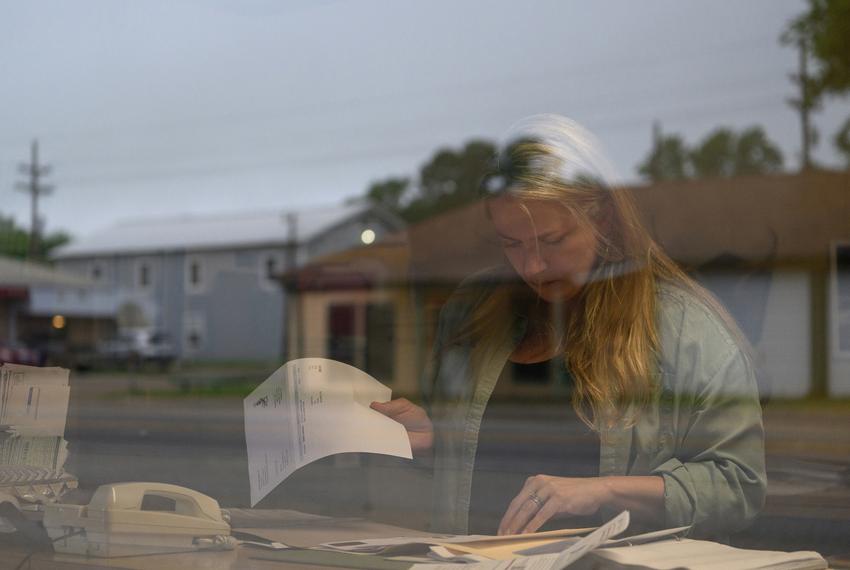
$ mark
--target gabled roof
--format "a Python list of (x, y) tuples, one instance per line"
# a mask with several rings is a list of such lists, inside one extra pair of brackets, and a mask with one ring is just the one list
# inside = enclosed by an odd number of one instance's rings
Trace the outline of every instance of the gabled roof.
[[(673, 259), (689, 268), (733, 266), (740, 263), (763, 265), (827, 262), (831, 243), (850, 242), (850, 172), (814, 171), (802, 174), (759, 175), (734, 178), (671, 182), (631, 188), (639, 212), (650, 233)], [(440, 214), (406, 229), (410, 269), (408, 275), (396, 269), (396, 276), (418, 283), (457, 283), (477, 271), (503, 262), (503, 255), (481, 201)], [(364, 255), (389, 260), (389, 249), (375, 247), (344, 252), (332, 258), (319, 260), (299, 274), (303, 281), (322, 263), (341, 265), (349, 258), (353, 270), (365, 266)]]
[[(165, 219), (131, 221), (120, 223), (82, 239), (76, 240), (56, 250), (53, 257), (57, 259), (103, 255), (134, 254), (149, 252), (221, 249), (263, 245), (281, 245), (289, 242), (291, 235), (288, 219), (288, 214), (296, 214), (296, 243), (309, 242), (336, 226), (368, 212), (385, 217), (385, 212), (363, 204), (350, 204), (294, 212), (276, 211), (209, 216), (187, 215)], [(387, 219), (392, 225), (395, 220)]]
[(42, 285), (59, 285), (79, 287), (86, 287), (91, 285), (90, 281), (78, 276), (58, 271), (46, 265), (18, 260), (6, 257), (0, 257), (0, 287), (26, 287)]

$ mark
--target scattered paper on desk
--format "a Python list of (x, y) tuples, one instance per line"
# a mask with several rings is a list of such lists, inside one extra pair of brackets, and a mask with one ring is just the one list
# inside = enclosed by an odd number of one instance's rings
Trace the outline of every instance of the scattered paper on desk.
[(571, 545), (565, 550), (558, 555), (554, 563), (553, 570), (559, 570), (568, 566), (583, 556), (588, 552), (595, 549), (610, 538), (623, 532), (628, 527), (630, 519), (629, 511), (624, 511), (588, 535)]
[(334, 454), (352, 452), (378, 453), (412, 459), (412, 453), (406, 430), (401, 424), (370, 408), (372, 401), (388, 401), (391, 397), (391, 390), (367, 374), (349, 365), (322, 358), (305, 358), (287, 362), (259, 386), (244, 401), (245, 432), (249, 467), (251, 501), (252, 507), (301, 466)]
[(428, 563), (414, 564), (410, 570), (457, 570), (460, 568), (467, 570), (558, 570), (561, 568), (554, 565), (559, 555), (549, 554), (551, 555), (543, 555), (515, 558), (510, 560), (500, 561), (490, 560), (490, 561), (474, 563)]
[(431, 546), (440, 546), (461, 554), (483, 555), (488, 558), (497, 559), (491, 555), (508, 549), (512, 550), (526, 548), (545, 541), (559, 541), (565, 538), (588, 533), (596, 528), (578, 528), (576, 529), (561, 529), (528, 534), (503, 535), (499, 536), (487, 535), (464, 535), (442, 534), (427, 536), (406, 536), (386, 538), (363, 539), (330, 542), (319, 545), (323, 548), (338, 551), (389, 556), (420, 554), (427, 554)]
[[(580, 540), (578, 536), (590, 533), (596, 527), (588, 528), (564, 529), (534, 533), (481, 537), (466, 537), (466, 540), (454, 540), (450, 542), (443, 542), (439, 544), (457, 555), (468, 554), (484, 557), (493, 560), (508, 560), (516, 557), (521, 554), (536, 554), (559, 553), (572, 544)], [(549, 545), (556, 545), (550, 550), (538, 552), (528, 552), (536, 547), (540, 548)]]
[(765, 568), (789, 570), (815, 570), (827, 568), (827, 563), (818, 553), (809, 551), (787, 552), (741, 549), (710, 541), (687, 539), (668, 539), (644, 544), (600, 549), (591, 553), (595, 564), (602, 567), (623, 567), (654, 570), (670, 570), (684, 568), (695, 570), (755, 570)]
[[(566, 548), (557, 553), (522, 556), (506, 560), (492, 560), (464, 565), (470, 570), (561, 570), (569, 566), (587, 553), (597, 548), (608, 539), (622, 532), (629, 526), (629, 511), (624, 511), (617, 516), (586, 536), (576, 541), (572, 540), (563, 544)], [(435, 565), (417, 564), (412, 569), (419, 570), (440, 570), (452, 568), (458, 568), (458, 564), (441, 564)], [(451, 560), (460, 562), (466, 559), (465, 554)], [(450, 545), (442, 545), (451, 549)], [(442, 559), (447, 559), (443, 554)]]

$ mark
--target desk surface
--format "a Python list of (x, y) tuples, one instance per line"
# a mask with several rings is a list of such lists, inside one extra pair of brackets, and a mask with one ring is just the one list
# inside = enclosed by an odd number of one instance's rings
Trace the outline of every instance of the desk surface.
[[(38, 551), (27, 560), (29, 553), (19, 542), (13, 542), (11, 535), (0, 535), (0, 570), (22, 570), (35, 569), (78, 570), (88, 568), (117, 568), (134, 570), (163, 569), (196, 570), (267, 569), (304, 568), (305, 564), (263, 560), (256, 557), (270, 551), (240, 546), (236, 551), (199, 552), (108, 558), (92, 558)], [(231, 509), (232, 529), (258, 535), (290, 545), (304, 547), (337, 540), (401, 536), (427, 536), (426, 532), (354, 518), (332, 518), (285, 510), (263, 510)], [(832, 568), (850, 568), (850, 559), (837, 557), (830, 560)], [(310, 565), (310, 569), (334, 568), (330, 566)]]
[[(86, 568), (117, 568), (138, 570), (178, 568), (182, 570), (215, 570), (281, 568), (304, 568), (302, 564), (260, 560), (255, 557), (260, 550), (248, 547), (239, 547), (236, 551), (199, 552), (107, 558), (94, 558), (44, 552), (34, 553), (27, 562), (28, 551), (23, 547), (8, 540), (0, 540), (0, 569), (49, 569), (76, 570)], [(321, 543), (337, 540), (399, 536), (425, 536), (425, 532), (353, 518), (332, 518), (284, 510), (260, 510), (232, 509), (231, 513), (233, 529), (255, 534), (293, 546), (311, 546)], [(316, 569), (329, 568), (325, 566), (309, 566)]]

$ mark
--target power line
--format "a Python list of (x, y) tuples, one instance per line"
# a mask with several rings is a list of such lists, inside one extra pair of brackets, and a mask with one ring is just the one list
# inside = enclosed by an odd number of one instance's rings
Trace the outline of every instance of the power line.
[[(147, 153), (140, 154), (137, 149), (129, 159), (136, 164), (140, 162), (155, 162), (160, 166), (153, 171), (138, 172), (137, 168), (126, 169), (122, 167), (129, 161), (112, 158), (105, 164), (99, 154), (98, 167), (107, 164), (112, 168), (93, 172), (87, 168), (75, 168), (80, 174), (70, 179), (73, 183), (100, 179), (121, 180), (125, 175), (132, 179), (138, 176), (158, 178), (167, 177), (167, 172), (182, 171), (201, 173), (209, 169), (215, 171), (243, 170), (257, 164), (256, 155), (252, 152), (252, 160), (246, 161), (233, 160), (232, 152), (227, 154), (230, 160), (223, 161), (208, 153), (197, 153), (197, 149), (188, 156), (172, 157), (169, 161)], [(308, 131), (287, 131), (291, 143), (271, 148), (265, 145), (267, 154), (275, 156), (275, 160), (261, 159), (262, 164), (294, 165), (317, 162), (323, 157), (330, 161), (338, 158), (350, 159), (352, 152), (344, 151), (341, 156), (326, 153), (304, 157), (305, 143), (311, 142), (320, 143), (325, 139), (347, 135), (354, 131), (365, 132), (358, 127), (334, 127), (313, 128)], [(641, 103), (651, 102), (658, 103), (677, 93), (668, 87), (647, 83), (643, 89), (634, 89), (629, 92), (615, 91), (613, 100), (600, 101), (598, 94), (568, 101), (573, 107), (610, 117), (609, 108), (637, 110)], [(686, 106), (701, 110), (696, 114), (703, 115), (707, 106), (718, 107), (717, 97), (704, 97), (712, 91), (721, 91), (728, 95), (746, 98), (764, 98), (763, 93), (729, 93), (729, 88), (734, 87), (738, 90), (748, 85), (763, 85), (764, 81), (749, 74), (746, 78), (730, 77), (724, 82), (706, 82), (702, 85), (697, 85), (702, 101), (689, 97)], [(385, 138), (403, 136), (406, 132), (420, 132), (424, 128), (433, 128), (435, 124), (447, 121), (455, 125), (456, 119), (449, 117), (442, 111), (431, 118), (418, 116), (412, 120), (394, 121), (382, 129), (380, 124), (372, 122), (368, 129), (373, 140), (379, 135)], [(372, 158), (374, 154), (361, 152), (354, 152), (356, 158)], [(398, 150), (394, 144), (386, 154), (399, 155)], [(639, 116), (643, 123), (646, 113), (634, 112), (629, 114)], [(76, 159), (75, 163), (82, 164), (87, 161)], [(668, 105), (667, 108), (676, 108), (680, 105)], [(727, 110), (734, 110), (734, 106), (727, 106)], [(293, 149), (299, 156), (292, 156)], [(210, 169), (210, 161), (216, 164)]]
[[(409, 87), (391, 92), (364, 95), (358, 94), (340, 99), (320, 100), (314, 98), (309, 102), (285, 106), (277, 105), (272, 109), (262, 109), (254, 108), (248, 111), (227, 114), (215, 117), (209, 116), (197, 116), (157, 125), (149, 122), (121, 127), (120, 132), (131, 130), (139, 131), (194, 130), (210, 125), (219, 130), (224, 122), (242, 124), (267, 121), (271, 114), (282, 116), (293, 115), (302, 117), (325, 112), (328, 107), (344, 108), (348, 114), (353, 108), (378, 105), (426, 97), (445, 97), (445, 93), (460, 92), (468, 94), (497, 92), (507, 88), (535, 86), (609, 75), (613, 73), (643, 71), (677, 62), (687, 62), (691, 67), (698, 60), (715, 59), (727, 53), (738, 53), (754, 45), (765, 46), (766, 35), (760, 38), (747, 37), (739, 41), (700, 47), (696, 49), (678, 51), (674, 57), (666, 56), (662, 61), (647, 55), (599, 63), (583, 63), (521, 73), (504, 73), (499, 76), (475, 80), (447, 82), (431, 85), (424, 89)], [(51, 133), (54, 138), (71, 138), (75, 144), (80, 137), (92, 138), (112, 134), (114, 129), (93, 128), (89, 129)], [(0, 146), (5, 146), (4, 140), (0, 139)]]
[[(170, 163), (167, 168), (150, 169), (142, 171), (116, 172), (68, 178), (63, 183), (71, 185), (91, 185), (111, 183), (126, 183), (213, 176), (251, 170), (265, 170), (321, 164), (336, 164), (396, 156), (407, 156), (416, 153), (426, 153), (434, 150), (433, 144), (422, 141), (405, 143), (396, 142), (362, 147), (355, 150), (318, 153), (296, 156), (284, 156), (280, 149), (267, 149), (270, 158), (252, 156), (251, 160), (233, 161), (209, 160), (193, 163)], [(617, 117), (602, 113), (586, 117), (585, 122), (594, 124), (594, 126), (616, 131), (644, 128), (649, 124), (649, 117), (657, 117), (667, 120), (674, 118), (688, 119), (710, 117), (736, 112), (763, 109), (769, 106), (780, 108), (784, 105), (781, 95), (771, 94), (752, 94), (732, 104), (727, 101), (711, 104), (705, 101), (693, 100), (684, 105), (666, 108), (666, 112), (648, 111)]]

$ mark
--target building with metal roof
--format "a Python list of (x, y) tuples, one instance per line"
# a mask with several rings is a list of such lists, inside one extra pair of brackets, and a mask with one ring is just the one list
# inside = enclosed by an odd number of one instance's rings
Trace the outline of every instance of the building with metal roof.
[(279, 211), (201, 216), (197, 215), (119, 223), (58, 249), (53, 257), (59, 269), (94, 280), (98, 290), (117, 299), (119, 328), (147, 328), (165, 333), (177, 348), (180, 357), (191, 359), (232, 359), (273, 360), (281, 357), (283, 344), (282, 316), (286, 308), (285, 298), (276, 276), (285, 270), (297, 267), (315, 257), (362, 245), (404, 226), (400, 219), (379, 208), (363, 204), (351, 204), (293, 212)]

